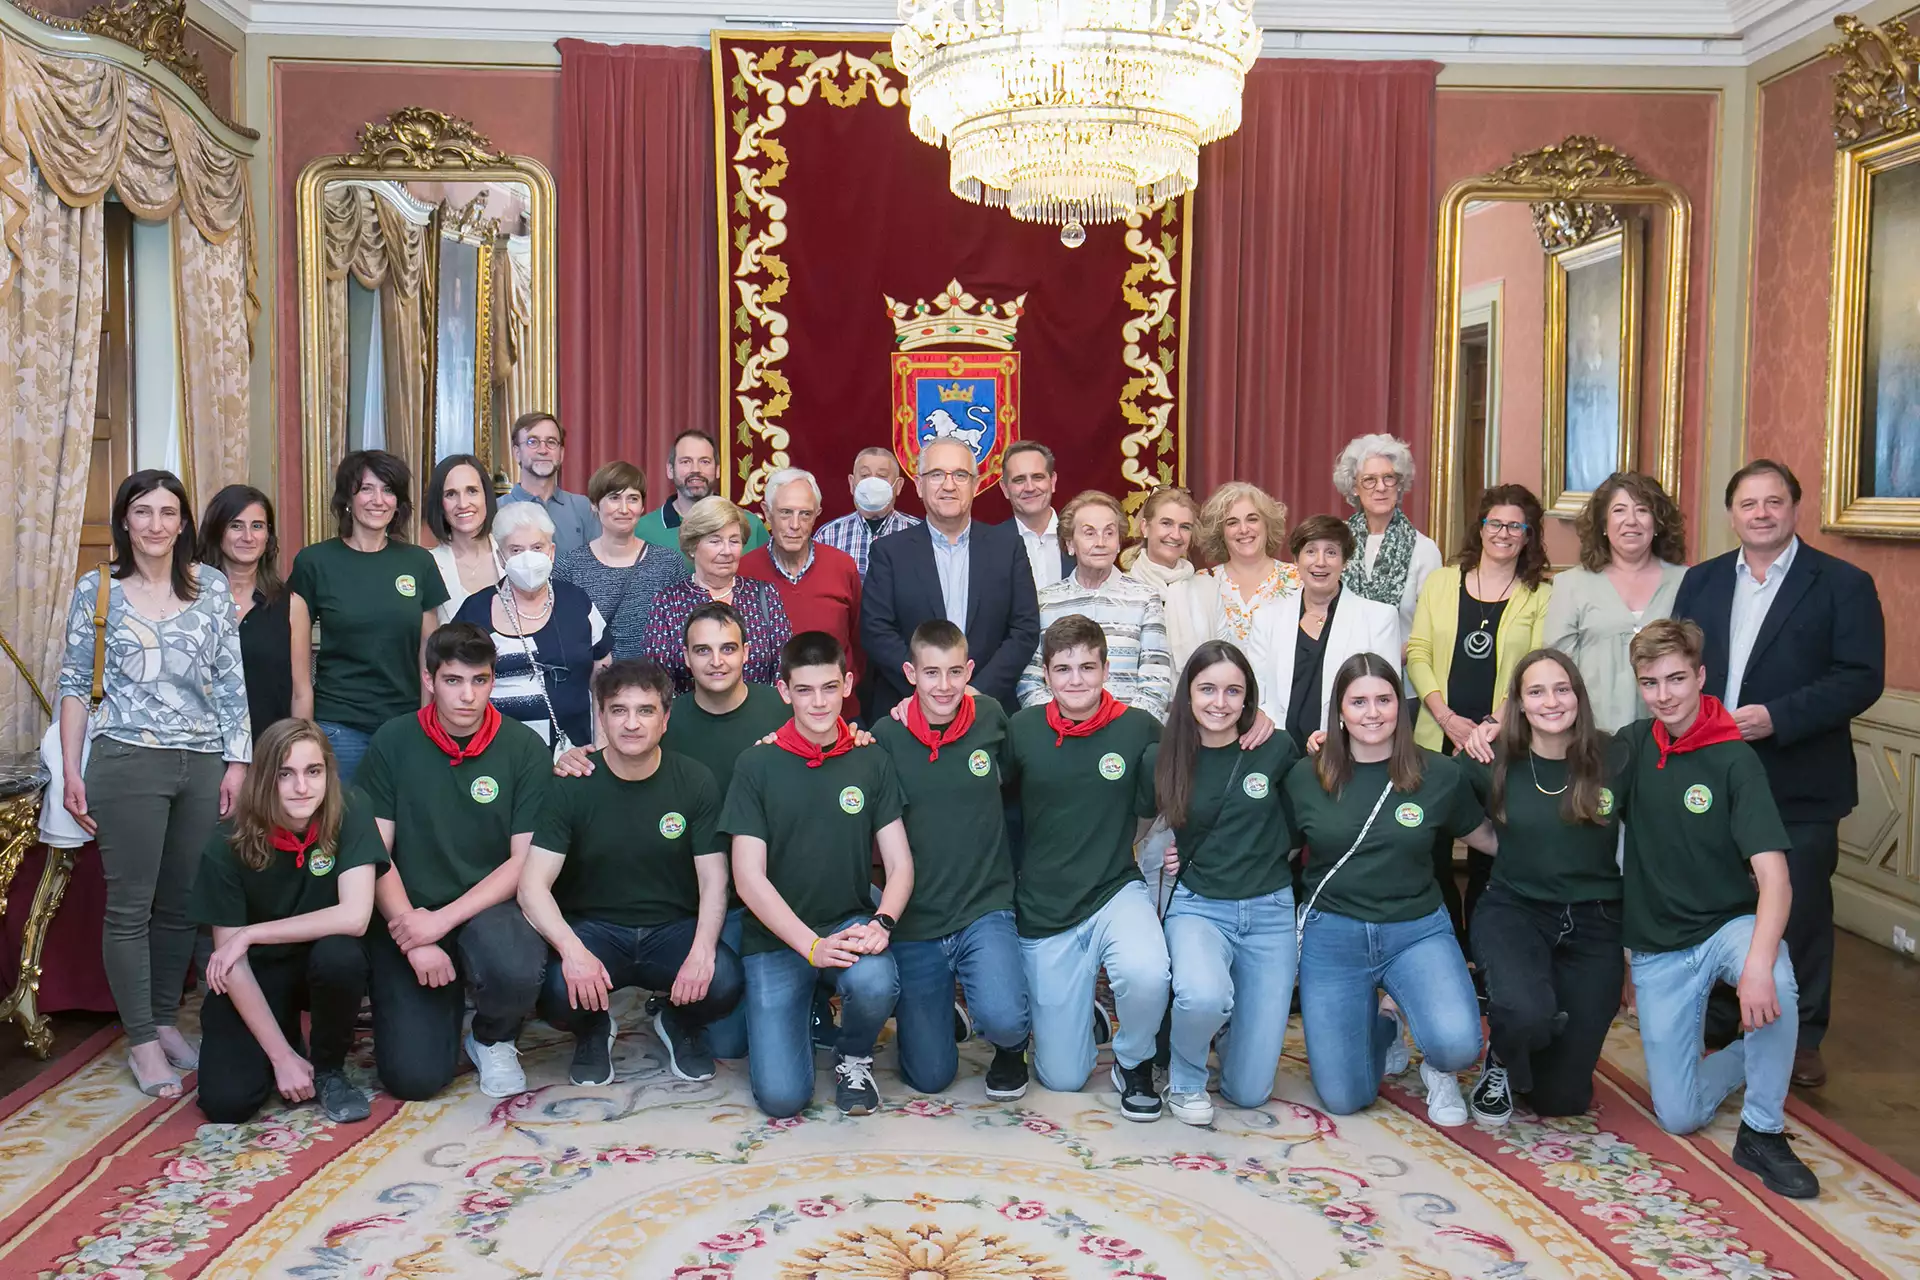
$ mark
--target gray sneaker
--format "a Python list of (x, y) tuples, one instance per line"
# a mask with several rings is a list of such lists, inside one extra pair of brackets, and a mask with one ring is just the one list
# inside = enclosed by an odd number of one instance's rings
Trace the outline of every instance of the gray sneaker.
[(569, 1081), (576, 1086), (602, 1086), (612, 1083), (615, 1074), (612, 1058), (612, 1050), (618, 1034), (618, 1027), (609, 1013), (601, 1011), (595, 1020), (589, 1021), (576, 1032), (575, 1045), (570, 1066)]
[(714, 1078), (716, 1068), (713, 1057), (707, 1045), (703, 1028), (686, 1029), (664, 1008), (655, 1014), (652, 1023), (656, 1035), (666, 1051), (669, 1070), (679, 1079), (692, 1082), (705, 1082)]
[(339, 1071), (322, 1071), (315, 1074), (315, 1097), (326, 1118), (335, 1123), (354, 1123), (366, 1120), (370, 1117), (370, 1096), (355, 1086)]

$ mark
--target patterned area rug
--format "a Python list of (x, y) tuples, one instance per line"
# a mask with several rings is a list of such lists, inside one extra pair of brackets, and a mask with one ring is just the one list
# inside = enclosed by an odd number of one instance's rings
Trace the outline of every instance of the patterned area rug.
[(769, 1122), (752, 1107), (741, 1069), (699, 1086), (673, 1079), (649, 1030), (628, 1030), (616, 1047), (617, 1081), (601, 1089), (566, 1085), (567, 1043), (535, 1023), (524, 1058), (531, 1092), (502, 1103), (483, 1097), (468, 1072), (440, 1100), (407, 1106), (379, 1097), (369, 1123), (332, 1127), (310, 1107), (271, 1110), (247, 1126), (202, 1125), (191, 1100), (154, 1103), (133, 1090), (111, 1028), (0, 1107), (0, 1275), (114, 1277), (617, 1277), (623, 1280), (1245, 1280), (1332, 1276), (1556, 1280), (1561, 1277), (1920, 1277), (1920, 1182), (1803, 1109), (1793, 1111), (1792, 1134), (1827, 1188), (1819, 1201), (1799, 1206), (1767, 1195), (1727, 1157), (1738, 1117), (1730, 1106), (1708, 1133), (1675, 1140), (1652, 1123), (1633, 1027), (1617, 1026), (1594, 1115), (1573, 1122), (1520, 1120), (1500, 1131), (1429, 1126), (1412, 1071), (1366, 1114), (1335, 1119), (1318, 1110), (1294, 1033), (1276, 1101), (1254, 1113), (1222, 1107), (1213, 1130), (1123, 1121), (1103, 1071), (1085, 1094), (1033, 1092), (1014, 1105), (984, 1100), (980, 1045), (966, 1046), (960, 1082), (938, 1098), (910, 1094), (880, 1056), (884, 1113), (850, 1121), (826, 1103), (791, 1121)]

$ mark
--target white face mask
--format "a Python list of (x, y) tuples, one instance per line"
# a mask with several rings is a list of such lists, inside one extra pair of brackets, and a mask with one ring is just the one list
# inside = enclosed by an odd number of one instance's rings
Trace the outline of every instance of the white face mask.
[(513, 585), (524, 591), (538, 591), (548, 583), (555, 564), (552, 558), (536, 550), (523, 550), (507, 559), (504, 566), (506, 575)]
[(894, 494), (892, 484), (877, 476), (868, 476), (859, 481), (852, 492), (856, 506), (861, 513), (870, 517), (875, 516), (886, 510), (893, 500)]

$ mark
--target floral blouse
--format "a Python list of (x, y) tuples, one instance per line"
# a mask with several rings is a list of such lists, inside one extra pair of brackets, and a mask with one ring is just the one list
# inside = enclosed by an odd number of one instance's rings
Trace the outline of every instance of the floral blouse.
[[(735, 580), (730, 603), (741, 616), (746, 628), (747, 659), (742, 678), (748, 684), (774, 684), (778, 676), (781, 650), (792, 634), (790, 622), (774, 586), (766, 582), (739, 576)], [(671, 674), (676, 694), (687, 693), (694, 685), (685, 657), (684, 629), (690, 614), (713, 599), (707, 589), (690, 577), (661, 589), (654, 597), (647, 617), (642, 655), (659, 663)]]

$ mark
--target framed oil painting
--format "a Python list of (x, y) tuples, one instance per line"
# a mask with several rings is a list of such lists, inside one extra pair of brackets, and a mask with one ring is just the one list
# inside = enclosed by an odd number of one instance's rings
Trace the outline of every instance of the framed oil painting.
[(1549, 253), (1546, 279), (1545, 397), (1543, 443), (1546, 482), (1545, 505), (1550, 515), (1577, 516), (1592, 492), (1611, 473), (1634, 466), (1639, 422), (1642, 325), (1642, 223), (1629, 216), (1614, 230), (1578, 246)]

